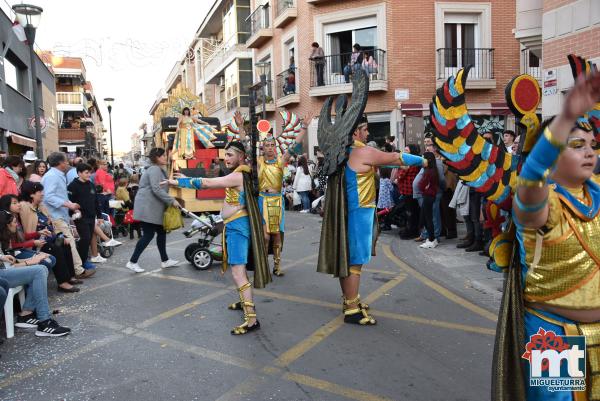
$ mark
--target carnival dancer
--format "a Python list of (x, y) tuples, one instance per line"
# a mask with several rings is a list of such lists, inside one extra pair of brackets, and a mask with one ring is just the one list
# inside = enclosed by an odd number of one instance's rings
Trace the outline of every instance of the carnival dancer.
[(227, 145), (225, 153), (225, 164), (232, 172), (224, 177), (210, 178), (189, 178), (182, 175), (175, 175), (176, 179), (167, 180), (170, 185), (199, 190), (206, 189), (225, 188), (225, 197), (221, 213), (225, 223), (225, 227), (223, 231), (223, 260), (222, 269), (223, 273), (231, 266), (233, 279), (238, 289), (240, 301), (229, 306), (230, 309), (244, 311), (244, 322), (230, 331), (232, 335), (242, 335), (260, 328), (260, 324), (257, 319), (250, 282), (247, 275), (247, 270), (254, 270), (254, 288), (262, 288), (271, 281), (271, 275), (268, 267), (264, 244), (263, 232), (257, 202), (252, 184), (251, 169), (246, 163), (246, 152), (243, 144), (234, 140)]
[(334, 126), (331, 122), (331, 110), (334, 98), (329, 98), (323, 106), (319, 120), (318, 142), (325, 157), (323, 169), (328, 178), (317, 271), (333, 275), (339, 278), (343, 296), (344, 322), (363, 325), (373, 325), (377, 322), (367, 311), (369, 306), (360, 302), (359, 290), (361, 270), (363, 265), (368, 263), (374, 253), (376, 237), (376, 166), (422, 166), (426, 164), (423, 158), (406, 153), (395, 153), (383, 152), (366, 145), (368, 134), (368, 122), (364, 113), (368, 95), (368, 79), (364, 70), (360, 69), (354, 72), (352, 103), (346, 110), (346, 96), (337, 99), (336, 122)]
[[(262, 217), (265, 245), (272, 251), (274, 264), (273, 271), (274, 276), (284, 276), (280, 266), (283, 243), (284, 225), (284, 202), (282, 191), (285, 170), (290, 158), (301, 152), (302, 148), (302, 141), (306, 132), (306, 125), (299, 120), (295, 114), (281, 111), (284, 122), (284, 128), (282, 134), (276, 138), (269, 130), (270, 126), (266, 123), (265, 132), (261, 132), (263, 154), (257, 158), (259, 190), (258, 205)], [(249, 139), (244, 129), (244, 119), (239, 111), (233, 115), (243, 142)], [(262, 129), (259, 122), (259, 131)]]
[[(597, 116), (600, 111), (600, 75), (591, 65), (581, 59), (570, 56), (570, 61), (584, 66), (584, 73), (577, 77), (575, 85), (566, 97), (561, 113), (548, 124), (544, 124), (538, 140), (525, 162), (518, 178), (513, 207), (513, 214), (517, 229), (518, 249), (521, 257), (515, 270), (519, 269), (521, 284), (514, 280), (513, 286), (506, 289), (523, 287), (524, 315), (519, 315), (519, 309), (501, 310), (500, 323), (509, 319), (518, 322), (516, 328), (524, 331), (524, 343), (511, 349), (515, 356), (531, 360), (531, 346), (524, 345), (537, 336), (546, 341), (550, 330), (557, 335), (582, 335), (586, 337), (587, 389), (583, 392), (553, 392), (547, 387), (530, 385), (528, 365), (521, 371), (525, 384), (525, 392), (527, 401), (548, 400), (575, 401), (600, 399), (600, 292), (600, 241), (600, 188), (593, 173), (596, 162), (596, 153), (599, 127), (595, 127), (587, 113), (591, 110)], [(504, 383), (502, 389), (495, 385), (495, 399), (512, 400), (525, 399)], [(504, 340), (497, 339), (498, 352), (509, 345)]]
[(195, 147), (194, 142), (194, 136), (198, 138), (198, 139), (205, 148), (212, 148), (215, 146), (211, 141), (217, 138), (213, 134), (213, 128), (207, 123), (191, 115), (190, 109), (188, 107), (184, 107), (181, 115), (177, 123), (177, 127), (175, 148), (181, 158), (186, 159), (190, 159), (194, 158)]

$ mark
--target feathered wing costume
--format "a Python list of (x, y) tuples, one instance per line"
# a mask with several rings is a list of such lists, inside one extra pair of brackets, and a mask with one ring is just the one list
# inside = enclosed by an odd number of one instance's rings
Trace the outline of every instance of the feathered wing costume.
[[(455, 77), (451, 77), (437, 92), (431, 104), (431, 119), (436, 143), (447, 162), (449, 169), (458, 174), (463, 181), (483, 194), (490, 202), (488, 211), (496, 224), (490, 225), (495, 235), (489, 250), (494, 259), (493, 269), (506, 272), (503, 296), (500, 308), (494, 349), (492, 379), (492, 401), (523, 401), (527, 399), (526, 372), (522, 357), (525, 351), (525, 327), (524, 320), (525, 310), (523, 294), (522, 261), (515, 237), (515, 226), (509, 221), (505, 230), (498, 229), (502, 219), (499, 214), (499, 209), (512, 210), (512, 194), (516, 187), (517, 176), (523, 163), (540, 135), (540, 122), (536, 113), (541, 97), (538, 81), (527, 75), (516, 76), (508, 85), (505, 92), (508, 105), (526, 131), (521, 137), (520, 156), (514, 156), (487, 142), (477, 133), (466, 108), (465, 88), (469, 67), (459, 71)], [(594, 130), (595, 138), (600, 140), (600, 103), (594, 109), (578, 120), (577, 126), (587, 131)], [(575, 77), (589, 72), (595, 66), (581, 58), (570, 55), (569, 60)]]
[(328, 98), (322, 108), (319, 119), (319, 124), (317, 136), (320, 150), (324, 155), (323, 173), (328, 176), (318, 261), (317, 272), (331, 274), (337, 277), (344, 278), (350, 276), (349, 265), (349, 256), (347, 234), (347, 203), (345, 187), (344, 173), (348, 156), (348, 150), (352, 142), (352, 136), (365, 110), (368, 97), (369, 83), (368, 78), (363, 70), (357, 70), (353, 82), (352, 103), (347, 107), (348, 100), (345, 95), (339, 96), (336, 102), (336, 113), (335, 126), (331, 120), (331, 114), (333, 103), (333, 97)]

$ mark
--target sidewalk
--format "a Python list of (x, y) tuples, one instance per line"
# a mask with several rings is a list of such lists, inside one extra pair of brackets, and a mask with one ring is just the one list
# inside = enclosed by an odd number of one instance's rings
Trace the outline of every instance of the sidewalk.
[[(459, 239), (447, 240), (443, 237), (437, 248), (431, 249), (423, 249), (419, 247), (420, 243), (410, 240), (401, 240), (398, 235), (398, 229), (381, 233), (380, 239), (390, 242), (392, 250), (397, 257), (429, 278), (452, 291), (463, 296), (494, 313), (498, 311), (502, 295), (503, 274), (491, 271), (486, 268), (487, 258), (476, 252), (470, 253), (456, 247)], [(465, 234), (464, 224), (458, 224), (459, 238)]]

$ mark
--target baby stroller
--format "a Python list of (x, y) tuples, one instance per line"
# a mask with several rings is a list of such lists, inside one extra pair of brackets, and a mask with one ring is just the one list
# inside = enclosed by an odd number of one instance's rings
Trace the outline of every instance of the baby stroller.
[[(105, 213), (102, 213), (102, 219), (100, 227), (103, 232), (109, 239), (113, 239), (113, 226), (111, 222), (111, 216)], [(114, 247), (107, 247), (103, 245), (101, 238), (97, 235), (98, 253), (104, 258), (109, 258), (113, 255), (114, 251)]]
[(193, 219), (192, 226), (183, 233), (188, 239), (199, 233), (198, 241), (190, 244), (185, 248), (185, 257), (197, 270), (204, 270), (208, 269), (214, 260), (221, 261), (223, 257), (222, 244), (214, 241), (215, 237), (222, 233), (224, 224), (220, 215), (213, 215), (207, 214), (198, 216), (183, 208), (182, 212), (187, 216)]
[(119, 234), (126, 238), (129, 234), (129, 230), (128, 225), (124, 223), (124, 218), (128, 209), (126, 204), (125, 206), (124, 201), (112, 200), (109, 202), (110, 208), (115, 209), (115, 214), (113, 219), (111, 215), (111, 219), (113, 236), (118, 238)]

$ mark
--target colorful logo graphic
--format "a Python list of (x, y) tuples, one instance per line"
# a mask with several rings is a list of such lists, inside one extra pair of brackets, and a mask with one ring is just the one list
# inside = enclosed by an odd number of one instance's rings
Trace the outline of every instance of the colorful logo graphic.
[(530, 386), (541, 387), (547, 387), (549, 391), (585, 391), (586, 363), (586, 342), (584, 336), (574, 336), (558, 335), (552, 330), (547, 331), (540, 327), (537, 333), (531, 336), (529, 341), (526, 345), (526, 351), (521, 358), (528, 360), (530, 365)]

